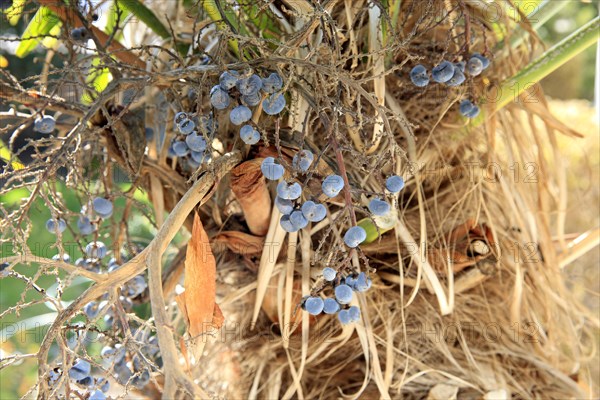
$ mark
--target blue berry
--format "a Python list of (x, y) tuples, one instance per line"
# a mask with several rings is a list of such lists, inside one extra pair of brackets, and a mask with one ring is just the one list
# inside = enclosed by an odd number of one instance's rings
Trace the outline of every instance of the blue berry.
[(65, 231), (67, 227), (66, 223), (63, 219), (59, 219), (57, 220), (50, 218), (52, 219), (47, 220), (46, 224), (46, 228), (49, 232), (53, 234), (57, 234), (57, 231), (61, 233)]
[(88, 303), (84, 306), (83, 310), (85, 314), (89, 319), (93, 319), (97, 317), (99, 313), (100, 309), (97, 302), (93, 301)]
[(325, 267), (322, 271), (323, 278), (327, 281), (331, 282), (332, 281), (336, 278), (337, 274), (336, 270), (330, 267)]
[(264, 99), (262, 104), (264, 112), (269, 115), (276, 115), (280, 113), (284, 108), (286, 104), (285, 97), (280, 93), (276, 93), (271, 95)]
[(437, 66), (433, 67), (432, 72), (432, 76), (433, 80), (439, 83), (446, 83), (452, 78), (455, 73), (455, 67), (451, 62), (444, 60)]
[(347, 304), (351, 302), (353, 295), (352, 287), (351, 289), (348, 285), (343, 284), (339, 284), (334, 290), (336, 299), (338, 303), (343, 304)]
[(185, 142), (186, 143), (190, 150), (198, 152), (204, 152), (206, 149), (207, 145), (206, 141), (203, 136), (198, 134), (194, 132), (195, 133), (192, 133), (186, 137)]
[(216, 109), (221, 110), (226, 109), (230, 105), (231, 99), (227, 91), (223, 89), (220, 85), (216, 85), (211, 89), (210, 94), (210, 102), (212, 106)]
[(253, 145), (259, 142), (260, 138), (260, 133), (250, 125), (244, 125), (240, 130), (240, 136), (242, 140), (245, 143), (249, 145)]
[(473, 109), (474, 105), (470, 100), (466, 99), (462, 101), (461, 102), (459, 106), (460, 113), (464, 116), (468, 116), (466, 115)]
[(243, 95), (241, 98), (244, 103), (249, 106), (256, 106), (261, 103), (262, 97), (262, 96), (259, 91), (250, 95)]
[(196, 126), (194, 121), (190, 119), (186, 119), (179, 124), (177, 126), (181, 134), (188, 135), (193, 132)]
[(313, 297), (311, 296), (306, 299), (304, 303), (304, 308), (309, 314), (314, 315), (318, 315), (323, 311), (324, 305), (324, 301), (319, 297)]
[(62, 259), (63, 262), (68, 263), (69, 263), (71, 259), (70, 258), (69, 254), (64, 253), (62, 257), (61, 258), (60, 254), (57, 254), (52, 257), (52, 259), (57, 261)]
[(446, 83), (448, 86), (453, 87), (458, 86), (463, 83), (466, 79), (464, 75), (460, 70), (456, 70), (453, 76)]
[(348, 310), (341, 310), (338, 314), (338, 318), (340, 322), (344, 325), (347, 325), (351, 323), (352, 322), (352, 318), (350, 315)]
[(132, 383), (135, 387), (139, 389), (143, 389), (149, 382), (150, 380), (150, 376), (149, 372), (146, 368), (142, 373), (138, 375), (133, 378)]
[(264, 159), (261, 165), (261, 171), (266, 178), (270, 180), (277, 180), (281, 178), (284, 174), (284, 167), (281, 165), (276, 163), (274, 157), (268, 157)]
[(387, 214), (390, 210), (390, 206), (387, 202), (380, 199), (372, 199), (369, 203), (368, 207), (371, 213), (376, 216), (381, 216)]
[(102, 218), (108, 218), (112, 215), (113, 211), (113, 205), (111, 201), (107, 199), (99, 197), (95, 197), (92, 202), (93, 208), (96, 214)]
[(186, 142), (182, 141), (175, 141), (172, 146), (174, 152), (176, 156), (180, 157), (184, 157), (188, 155), (190, 151), (190, 150)]
[(329, 175), (323, 180), (322, 185), (322, 190), (325, 195), (331, 198), (336, 197), (343, 188), (344, 186), (344, 182), (342, 177), (338, 175)]
[(183, 112), (179, 112), (175, 114), (174, 118), (174, 122), (175, 126), (177, 126), (181, 124), (184, 121), (188, 119), (188, 117), (187, 113)]
[(309, 150), (305, 149), (298, 152), (294, 155), (292, 163), (293, 167), (300, 170), (304, 172), (308, 170), (313, 162), (314, 158), (313, 153)]
[(470, 100), (463, 100), (460, 104), (459, 108), (462, 115), (468, 118), (474, 118), (479, 115), (480, 110), (478, 106), (474, 105)]
[(252, 112), (248, 107), (243, 105), (239, 105), (230, 111), (230, 121), (235, 125), (240, 125), (250, 120), (252, 116)]
[(96, 383), (96, 387), (99, 387), (102, 392), (106, 392), (109, 390), (110, 386), (110, 382), (104, 378), (102, 377), (101, 377), (97, 379)]
[(468, 73), (472, 76), (476, 76), (480, 75), (483, 70), (483, 63), (479, 58), (475, 57), (471, 57), (467, 64), (467, 69)]
[(120, 384), (125, 385), (129, 381), (133, 374), (131, 370), (129, 369), (125, 363), (118, 363), (120, 364), (115, 364), (114, 369), (115, 373), (117, 374), (116, 379)]
[(81, 41), (83, 38), (82, 28), (75, 28), (70, 31), (70, 35), (72, 39), (76, 41)]
[(101, 259), (105, 257), (107, 253), (107, 249), (104, 243), (99, 241), (93, 241), (88, 244), (85, 248), (86, 255), (90, 258), (95, 259)]
[(82, 386), (90, 388), (91, 387), (94, 385), (94, 380), (91, 376), (87, 376), (87, 377), (77, 381), (77, 385), (78, 384)]
[(465, 116), (469, 118), (474, 118), (478, 116), (480, 112), (479, 106), (475, 105), (473, 107)]
[(187, 169), (192, 171), (197, 169), (202, 164), (199, 162), (190, 157), (188, 158), (186, 158), (185, 161), (184, 167)]
[(298, 231), (298, 227), (297, 229), (290, 220), (290, 216), (288, 215), (283, 215), (280, 219), (280, 224), (284, 231), (289, 232), (294, 232)]
[(50, 386), (54, 386), (58, 381), (61, 375), (60, 372), (56, 371), (53, 369), (54, 370), (50, 370), (48, 376), (48, 382)]
[(294, 211), (289, 215), (289, 219), (293, 226), (298, 230), (305, 228), (308, 224), (308, 221), (300, 210), (295, 210), (297, 211)]
[(353, 226), (345, 233), (344, 238), (344, 242), (348, 247), (353, 248), (357, 247), (361, 243), (365, 240), (367, 236), (366, 232), (362, 227), (358, 226)]
[(488, 68), (490, 64), (490, 60), (486, 57), (482, 55), (479, 53), (475, 53), (471, 56), (479, 59), (482, 63), (482, 67), (484, 70)]
[(302, 192), (302, 188), (299, 183), (295, 182), (289, 183), (282, 181), (277, 186), (277, 195), (283, 199), (293, 200), (297, 199), (301, 196)]
[(455, 68), (464, 74), (466, 65), (466, 63), (465, 61), (461, 61), (454, 64)]
[(420, 87), (426, 87), (429, 83), (429, 79), (428, 74), (426, 69), (423, 65), (419, 64), (411, 70), (409, 75), (412, 82), (415, 86)]
[(355, 306), (351, 306), (348, 310), (348, 312), (352, 322), (356, 322), (360, 320), (360, 311), (359, 307)]
[(135, 297), (143, 293), (147, 287), (146, 279), (142, 275), (138, 275), (126, 283), (126, 295), (131, 297)]
[(210, 159), (210, 154), (205, 153), (205, 151), (200, 152), (192, 151), (191, 152), (191, 156), (192, 160), (199, 164), (201, 164), (209, 161)]
[(353, 289), (355, 288), (356, 280), (356, 279), (354, 276), (350, 275), (345, 278), (345, 284), (352, 288)]
[(106, 397), (104, 393), (100, 390), (94, 390), (90, 395), (88, 398), (88, 400), (106, 400)]
[(88, 377), (91, 370), (91, 366), (90, 363), (84, 360), (78, 359), (69, 371), (69, 377), (77, 381)]
[(10, 271), (6, 268), (8, 268), (10, 264), (7, 262), (3, 262), (5, 263), (0, 263), (0, 277), (5, 277), (9, 275), (10, 273)]
[(278, 196), (276, 196), (275, 200), (275, 204), (277, 208), (282, 214), (287, 215), (291, 214), (294, 209), (294, 205), (292, 201), (288, 199), (283, 199)]
[(403, 178), (397, 175), (392, 175), (386, 179), (386, 188), (389, 192), (393, 193), (397, 193), (401, 191), (404, 187), (404, 182)]
[(172, 158), (176, 157), (177, 156), (173, 148), (174, 141), (173, 140), (168, 148), (168, 156)]
[(77, 227), (81, 234), (86, 235), (91, 234), (94, 230), (94, 226), (91, 222), (89, 218), (85, 216), (80, 216), (77, 221)]
[(281, 77), (276, 73), (272, 73), (267, 77), (262, 79), (262, 90), (267, 93), (274, 93), (282, 88), (283, 84), (283, 81)]
[(332, 298), (326, 298), (324, 302), (323, 312), (326, 314), (334, 314), (339, 311), (340, 307), (339, 303), (334, 299)]
[(54, 117), (49, 115), (47, 115), (37, 119), (34, 123), (34, 130), (41, 133), (48, 134), (52, 132), (55, 128), (56, 122)]
[(262, 79), (258, 75), (254, 74), (247, 78), (239, 79), (236, 84), (236, 86), (241, 94), (246, 96), (258, 93), (262, 86)]
[(368, 290), (371, 286), (371, 282), (364, 272), (361, 272), (357, 277), (354, 285), (354, 289), (359, 292), (363, 292)]
[(113, 362), (117, 353), (117, 349), (113, 347), (109, 346), (104, 346), (101, 350), (101, 357), (111, 363)]
[(304, 216), (308, 221), (315, 222), (319, 222), (323, 220), (326, 216), (326, 207), (322, 204), (316, 203), (312, 201), (307, 201), (302, 205), (301, 209)]
[(219, 80), (221, 88), (228, 91), (229, 90), (236, 86), (236, 84), (239, 78), (239, 74), (237, 71), (231, 70), (233, 71), (226, 71), (221, 74)]

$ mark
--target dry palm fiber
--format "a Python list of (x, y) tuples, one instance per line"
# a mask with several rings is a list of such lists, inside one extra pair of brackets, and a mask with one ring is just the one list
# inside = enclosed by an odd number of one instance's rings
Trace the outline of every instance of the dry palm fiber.
[[(231, 398), (453, 398), (480, 398), (503, 393), (502, 398), (577, 398), (589, 396), (587, 363), (593, 356), (593, 331), (599, 324), (571, 297), (559, 267), (564, 247), (564, 189), (556, 135), (578, 135), (549, 114), (541, 90), (534, 93), (536, 102), (522, 100), (494, 113), (493, 89), (528, 63), (540, 45), (526, 19), (515, 25), (505, 13), (496, 22), (486, 19), (485, 4), (507, 7), (506, 2), (458, 1), (401, 2), (397, 10), (386, 14), (366, 1), (329, 1), (320, 8), (301, 1), (274, 4), (291, 24), (284, 44), (252, 38), (230, 29), (200, 37), (216, 64), (190, 66), (164, 53), (157, 57), (152, 76), (127, 80), (124, 86), (145, 91), (143, 101), (159, 110), (167, 109), (162, 102), (172, 102), (182, 109), (202, 110), (208, 101), (202, 96), (226, 69), (280, 72), (289, 93), (289, 118), (252, 117), (264, 133), (260, 145), (223, 155), (239, 144), (238, 130), (225, 114), (216, 114), (220, 134), (214, 139), (212, 155), (220, 168), (189, 170), (163, 152), (150, 151), (141, 168), (141, 185), (150, 193), (156, 217), (164, 242), (155, 242), (139, 257), (155, 268), (176, 229), (174, 219), (192, 229), (192, 208), (197, 210), (216, 257), (217, 303), (226, 321), (208, 340), (199, 367), (184, 371), (193, 379), (181, 380), (190, 387), (199, 382), (206, 394)], [(320, 272), (323, 265), (341, 263), (348, 253), (340, 237), (353, 220), (352, 208), (359, 219), (369, 215), (365, 207), (370, 197), (383, 192), (383, 179), (394, 172), (405, 177), (406, 187), (394, 201), (398, 209), (396, 225), (351, 258), (346, 269), (368, 270), (373, 281), (373, 289), (356, 299), (362, 311), (362, 322), (342, 328), (334, 316), (310, 317), (299, 309), (299, 299), (321, 287)], [(256, 160), (273, 155), (288, 164), (299, 148), (309, 148), (320, 156), (317, 167), (304, 179), (308, 194), (328, 203), (328, 219), (298, 233), (287, 234), (280, 226), (278, 213), (258, 171)], [(410, 69), (420, 62), (431, 67), (444, 59), (463, 60), (476, 50), (492, 57), (492, 67), (482, 76), (456, 88), (433, 84), (419, 89), (408, 79)], [(156, 329), (169, 339), (181, 339), (185, 319), (173, 304), (185, 265), (181, 250), (163, 276), (164, 303), (152, 303)], [(359, 188), (350, 206), (342, 195), (327, 201), (320, 192), (320, 179), (338, 169), (342, 153), (351, 186)], [(479, 100), (487, 119), (479, 126), (458, 116), (458, 102), (466, 97)], [(116, 163), (127, 163), (118, 136), (105, 129), (100, 140), (113, 144), (109, 151)], [(512, 29), (531, 32), (529, 39), (516, 49), (508, 46)], [(234, 39), (247, 60), (242, 62), (227, 49)], [(162, 355), (176, 365), (178, 340)], [(120, 110), (109, 109), (95, 127), (101, 127)], [(157, 3), (156, 15), (181, 12)], [(151, 277), (155, 300), (157, 275)], [(487, 248), (471, 246), (476, 238)], [(235, 170), (228, 177), (224, 164)], [(171, 124), (172, 111), (164, 119)], [(247, 175), (244, 166), (255, 167)]]

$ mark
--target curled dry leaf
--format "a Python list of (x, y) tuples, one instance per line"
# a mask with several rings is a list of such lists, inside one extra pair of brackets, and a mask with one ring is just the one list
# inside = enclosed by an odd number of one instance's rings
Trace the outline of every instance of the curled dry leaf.
[(262, 159), (254, 159), (242, 163), (236, 167), (231, 172), (231, 181), (230, 186), (238, 201), (243, 211), (248, 226), (251, 232), (256, 235), (265, 236), (268, 230), (271, 214), (271, 200), (265, 179), (260, 169)]
[(245, 256), (250, 256), (262, 253), (265, 240), (265, 238), (237, 231), (223, 231), (213, 238), (213, 244), (218, 245), (223, 244), (233, 252)]
[(437, 273), (442, 275), (447, 273), (447, 260), (450, 259), (452, 263), (452, 269), (455, 274), (467, 268), (473, 266), (484, 259), (488, 259), (495, 262), (499, 249), (491, 230), (486, 224), (477, 224), (474, 219), (469, 219), (464, 223), (459, 225), (447, 234), (447, 242), (450, 248), (432, 249), (429, 251), (428, 258)]
[(216, 262), (211, 249), (208, 237), (197, 214), (195, 214), (192, 231), (192, 236), (187, 247), (185, 263), (184, 291), (176, 297), (177, 303), (186, 319), (190, 339), (183, 350), (189, 365), (196, 364), (203, 350), (205, 342), (202, 337), (203, 334), (213, 332), (221, 327), (224, 319), (219, 307), (215, 302), (216, 290)]

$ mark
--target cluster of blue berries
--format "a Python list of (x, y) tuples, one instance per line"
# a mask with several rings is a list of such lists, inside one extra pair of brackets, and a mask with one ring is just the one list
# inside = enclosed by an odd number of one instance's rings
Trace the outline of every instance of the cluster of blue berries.
[(56, 122), (54, 117), (49, 115), (45, 115), (45, 116), (36, 119), (34, 123), (34, 130), (41, 133), (48, 134), (53, 132), (56, 126)]
[[(87, 205), (83, 207), (77, 221), (77, 227), (81, 234), (86, 235), (94, 233), (97, 229), (102, 219), (106, 219), (112, 216), (114, 208), (113, 204), (110, 200), (100, 197), (95, 197), (91, 203), (91, 209), (94, 212), (89, 214)], [(109, 249), (102, 241), (96, 240), (91, 240), (84, 248), (85, 256), (77, 259), (74, 265), (93, 272), (101, 272), (103, 259), (108, 256)], [(143, 275), (139, 275), (126, 282), (122, 288), (122, 295), (120, 299), (123, 305), (125, 310), (131, 310), (133, 304), (131, 300), (144, 292), (148, 286)], [(56, 234), (64, 232), (67, 227), (67, 223), (63, 218), (51, 219), (46, 222), (46, 227), (49, 232)], [(93, 301), (84, 306), (84, 312), (88, 318), (93, 319), (97, 317), (102, 307), (98, 302)], [(108, 261), (106, 265), (107, 272), (111, 272), (120, 267), (116, 258), (112, 257)], [(62, 255), (58, 254), (53, 256), (53, 260), (61, 260), (68, 263), (70, 262), (70, 256), (66, 253)], [(105, 320), (109, 326), (112, 325), (112, 311), (108, 310)], [(126, 260), (126, 256), (121, 258)]]
[(156, 336), (151, 336), (148, 340), (147, 344), (142, 347), (139, 354), (131, 354), (127, 352), (124, 346), (118, 343), (113, 346), (105, 346), (101, 351), (101, 355), (105, 363), (112, 369), (113, 375), (118, 382), (123, 385), (130, 383), (138, 389), (142, 389), (150, 382), (150, 369), (144, 365), (143, 358), (155, 359), (160, 366), (161, 363), (158, 355), (159, 351), (158, 342)]
[[(289, 182), (282, 180), (276, 187), (277, 196), (275, 200), (275, 205), (283, 215), (280, 220), (280, 224), (285, 231), (290, 232), (295, 232), (306, 227), (309, 222), (320, 222), (327, 216), (327, 210), (325, 205), (315, 201), (309, 200), (299, 205), (299, 200), (303, 192), (302, 187), (298, 182)], [(264, 176), (270, 180), (278, 180), (282, 178), (285, 171), (284, 167), (280, 164), (272, 157), (266, 157), (261, 164), (261, 170)], [(314, 154), (309, 150), (305, 149), (297, 152), (293, 158), (292, 167), (299, 172), (303, 173), (308, 171), (314, 161)], [(341, 181), (341, 186), (337, 191), (336, 196), (343, 186), (343, 181)]]
[[(91, 373), (92, 368), (89, 362), (83, 359), (78, 359), (69, 370), (68, 375), (71, 380), (79, 387), (88, 389), (89, 393), (89, 397), (86, 399), (101, 400), (105, 400), (106, 396), (105, 393), (110, 389), (110, 384), (107, 379), (101, 377), (95, 378)], [(52, 387), (57, 382), (60, 377), (60, 373), (59, 369), (53, 369), (49, 375), (49, 383)]]
[(210, 159), (210, 154), (208, 150), (208, 144), (205, 135), (210, 139), (217, 130), (217, 124), (211, 113), (197, 117), (190, 117), (186, 112), (178, 112), (174, 118), (174, 124), (179, 133), (171, 142), (168, 151), (169, 157), (178, 157), (184, 159), (191, 169), (195, 169)]
[[(277, 196), (275, 200), (275, 205), (281, 213), (280, 225), (286, 232), (295, 232), (307, 226), (309, 222), (321, 222), (326, 216), (326, 209), (325, 205), (309, 200), (301, 204), (296, 204), (303, 192), (301, 185), (296, 181), (288, 182), (283, 180), (277, 184)], [(334, 173), (325, 177), (322, 182), (321, 189), (324, 195), (330, 198), (334, 198), (341, 192), (345, 185), (342, 177)], [(278, 180), (284, 177), (285, 168), (272, 157), (266, 157), (261, 164), (261, 171), (268, 180)], [(302, 149), (295, 154), (292, 161), (292, 167), (299, 172), (308, 172), (314, 160), (314, 155), (310, 150)], [(366, 231), (361, 226), (353, 226), (344, 233), (344, 243), (351, 248), (359, 246), (367, 237)], [(370, 200), (368, 208), (373, 215), (380, 216), (387, 214), (391, 208), (387, 202), (378, 198)], [(392, 193), (400, 192), (404, 186), (404, 180), (399, 176), (394, 175), (387, 178), (386, 183), (387, 190)]]
[(71, 30), (70, 35), (73, 40), (82, 42), (86, 41), (91, 38), (87, 29), (83, 27), (78, 27), (80, 28), (75, 28)]
[[(99, 222), (98, 218), (93, 220), (91, 215), (88, 215), (88, 209), (85, 205), (81, 210), (81, 214), (77, 221), (77, 227), (81, 234), (86, 235), (93, 233), (97, 228)], [(99, 197), (95, 197), (92, 202), (92, 208), (95, 215), (101, 219), (106, 219), (113, 215), (113, 205), (111, 201), (107, 199)], [(46, 221), (46, 228), (50, 233), (55, 234), (61, 233), (65, 231), (67, 227), (67, 224), (65, 220), (61, 218), (52, 218)]]
[[(354, 291), (362, 292), (368, 290), (371, 286), (371, 281), (364, 272), (343, 277), (338, 277), (337, 271), (327, 266), (323, 271), (323, 277), (328, 282), (332, 282), (336, 298), (329, 298), (323, 299), (318, 296), (306, 296), (300, 306), (311, 315), (318, 315), (323, 312), (327, 314), (338, 314), (338, 318), (343, 325), (358, 321), (360, 317), (360, 309), (356, 306), (346, 306), (351, 302)], [(309, 222), (320, 222), (328, 215), (326, 205), (310, 200), (301, 203), (302, 187), (298, 182), (282, 180), (277, 185), (275, 205), (281, 213), (280, 224), (283, 229), (288, 232), (295, 232), (307, 226)], [(329, 198), (334, 198), (343, 190), (345, 183), (342, 177), (335, 174), (327, 175), (322, 181), (321, 186), (322, 193)], [(266, 157), (261, 164), (261, 171), (268, 180), (281, 180), (284, 176), (285, 168), (272, 157)], [(292, 161), (292, 168), (299, 172), (307, 172), (311, 167), (315, 158), (311, 150), (303, 149), (295, 154)], [(356, 248), (367, 239), (367, 232), (360, 226), (353, 226), (344, 233), (343, 241), (349, 248)], [(368, 205), (369, 211), (375, 216), (383, 216), (390, 212), (391, 208), (389, 203), (379, 198), (372, 198)], [(405, 184), (403, 178), (393, 174), (387, 178), (385, 184), (387, 191), (393, 194), (399, 193), (403, 189)]]
[[(474, 77), (479, 76), (483, 71), (489, 67), (490, 63), (489, 59), (479, 53), (474, 53), (467, 62), (463, 61), (453, 63), (449, 61), (445, 60), (432, 68), (431, 75), (431, 79), (436, 82), (445, 84), (450, 87), (459, 86), (466, 80), (465, 73)], [(430, 77), (427, 68), (420, 64), (414, 67), (410, 72), (409, 76), (413, 84), (418, 87), (424, 87), (430, 84)], [(470, 118), (476, 117), (480, 111), (478, 106), (473, 104), (470, 100), (463, 100), (460, 105), (460, 113), (464, 116)]]
[(251, 145), (257, 144), (261, 136), (258, 130), (251, 124), (252, 112), (250, 108), (257, 106), (262, 103), (262, 110), (269, 115), (278, 115), (284, 108), (287, 103), (281, 90), (283, 86), (283, 79), (276, 73), (272, 73), (268, 76), (263, 78), (255, 74), (243, 75), (236, 70), (224, 71), (219, 78), (219, 84), (214, 86), (210, 91), (210, 103), (216, 110), (225, 110), (235, 103), (229, 113), (229, 118), (232, 124), (240, 126), (240, 136), (244, 143)]
[(318, 296), (308, 296), (304, 298), (301, 305), (304, 310), (310, 314), (315, 316), (322, 313), (329, 314), (337, 314), (339, 321), (344, 325), (359, 321), (360, 319), (360, 308), (357, 306), (347, 306), (352, 302), (354, 292), (366, 292), (372, 285), (372, 281), (364, 272), (348, 275), (345, 277), (340, 276), (336, 270), (330, 267), (325, 267), (322, 272), (324, 280), (332, 283), (334, 291), (334, 298), (327, 298), (323, 299)]

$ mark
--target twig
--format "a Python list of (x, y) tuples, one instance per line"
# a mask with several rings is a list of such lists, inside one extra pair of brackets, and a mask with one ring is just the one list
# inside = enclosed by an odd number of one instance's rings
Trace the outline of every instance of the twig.
[(152, 311), (155, 321), (156, 329), (164, 365), (165, 384), (162, 398), (169, 399), (174, 398), (177, 387), (174, 383), (179, 383), (185, 390), (196, 398), (205, 398), (209, 397), (183, 372), (180, 366), (177, 350), (170, 326), (170, 319), (167, 314), (162, 284), (161, 267), (161, 258), (168, 245), (184, 223), (190, 213), (209, 191), (218, 180), (242, 160), (240, 152), (226, 154), (216, 161), (213, 171), (201, 177), (188, 191), (172, 211), (148, 248), (148, 255), (146, 259), (146, 264), (148, 268), (149, 288)]

